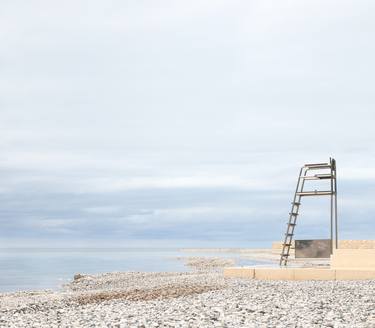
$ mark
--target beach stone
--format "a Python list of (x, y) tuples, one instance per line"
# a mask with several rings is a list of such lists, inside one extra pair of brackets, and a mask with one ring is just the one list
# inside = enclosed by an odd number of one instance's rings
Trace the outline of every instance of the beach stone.
[(78, 273), (74, 275), (74, 281), (76, 281), (85, 277), (86, 276), (79, 273)]

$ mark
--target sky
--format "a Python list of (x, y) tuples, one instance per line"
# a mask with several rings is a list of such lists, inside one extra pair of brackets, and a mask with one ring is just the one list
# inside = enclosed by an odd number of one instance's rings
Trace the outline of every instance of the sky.
[[(374, 149), (375, 85), (375, 3), (371, 1), (330, 1), (222, 0), (160, 1), (2, 0), (0, 4), (0, 247), (267, 247), (274, 240), (280, 240), (284, 233), (299, 169), (305, 162), (327, 162), (332, 155), (338, 161), (339, 234), (342, 239), (375, 239), (375, 153)], [(296, 239), (328, 238), (329, 234), (329, 199), (313, 199), (304, 201), (296, 230)]]

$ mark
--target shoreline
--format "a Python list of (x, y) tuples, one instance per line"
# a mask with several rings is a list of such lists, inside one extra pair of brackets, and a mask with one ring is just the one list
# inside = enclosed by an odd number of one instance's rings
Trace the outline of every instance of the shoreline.
[[(374, 281), (264, 281), (224, 277), (222, 271), (224, 267), (233, 265), (233, 257), (190, 256), (186, 251), (187, 256), (182, 256), (177, 260), (184, 261), (190, 272), (115, 272), (92, 275), (88, 274), (76, 274), (73, 279), (59, 290), (22, 291), (0, 294), (0, 327), (103, 327), (103, 324), (110, 327), (185, 327), (189, 328), (220, 327), (234, 328), (242, 327), (375, 327), (375, 301), (373, 297), (375, 290)], [(249, 258), (276, 263), (279, 255), (270, 249), (245, 250), (241, 249), (237, 254), (242, 258)], [(294, 265), (309, 265), (308, 260)]]
[[(168, 269), (170, 270), (163, 270), (163, 265), (160, 265), (161, 270), (144, 270), (140, 269), (136, 270), (120, 270), (125, 272), (130, 271), (159, 272), (188, 272), (196, 270), (201, 271), (209, 270), (212, 271), (221, 271), (224, 267), (237, 266), (268, 266), (273, 267), (278, 266), (279, 255), (277, 250), (260, 248), (255, 249), (245, 248), (238, 248), (234, 249), (226, 248), (192, 248), (188, 249), (178, 249), (181, 254), (169, 255), (160, 259), (161, 263), (174, 261), (177, 264), (178, 270)], [(56, 285), (49, 284), (46, 287), (36, 288), (29, 286), (25, 289), (20, 288), (17, 290), (0, 291), (0, 294), (7, 292), (35, 291), (48, 289), (51, 290), (60, 290), (62, 285), (70, 280), (77, 271), (72, 271), (70, 275), (56, 278)], [(312, 260), (290, 259), (290, 266), (312, 267), (317, 266), (326, 265), (327, 260), (311, 259)], [(114, 271), (112, 269), (107, 271), (97, 272), (97, 274)], [(87, 271), (82, 271), (86, 274), (90, 274), (93, 272)]]

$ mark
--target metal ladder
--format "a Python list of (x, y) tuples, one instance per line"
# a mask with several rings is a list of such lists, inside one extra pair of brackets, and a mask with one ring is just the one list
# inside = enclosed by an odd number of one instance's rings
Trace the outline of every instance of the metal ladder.
[[(337, 248), (338, 241), (337, 218), (337, 190), (336, 163), (335, 159), (331, 158), (330, 159), (329, 163), (325, 163), (305, 164), (300, 170), (297, 185), (293, 199), (291, 211), (289, 214), (289, 218), (280, 256), (280, 266), (286, 266), (289, 258), (296, 224), (299, 213), (302, 197), (309, 196), (322, 196), (331, 195), (331, 212), (330, 210), (331, 220), (330, 228), (331, 232), (331, 251), (332, 253), (334, 239), (333, 235), (335, 229), (335, 247)], [(320, 191), (316, 190), (312, 191), (304, 191), (305, 181), (310, 180), (327, 180), (330, 179), (330, 190), (324, 190)], [(316, 174), (308, 175), (309, 171), (315, 171)]]

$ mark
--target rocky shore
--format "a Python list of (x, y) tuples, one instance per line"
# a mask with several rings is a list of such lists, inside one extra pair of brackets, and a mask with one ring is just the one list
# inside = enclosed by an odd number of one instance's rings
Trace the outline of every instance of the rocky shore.
[(183, 261), (186, 267), (188, 267), (194, 270), (213, 271), (220, 271), (225, 267), (233, 266), (236, 264), (236, 260), (232, 258), (223, 258), (213, 257), (215, 258), (199, 257), (196, 256), (192, 257), (178, 257), (177, 260)]
[(141, 273), (137, 272), (119, 273), (110, 273), (96, 276), (76, 275), (74, 280), (59, 291), (19, 292), (0, 295), (0, 327), (191, 327), (356, 327), (375, 327), (375, 285), (373, 281), (306, 281), (302, 282), (290, 281), (266, 281), (231, 279), (225, 279), (221, 273), (200, 271), (192, 273)]

